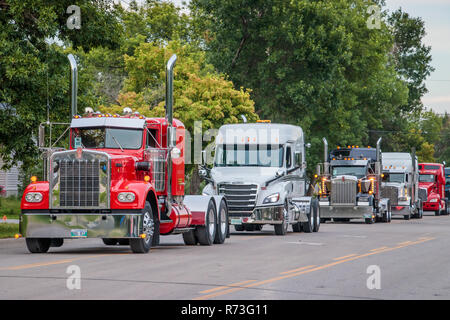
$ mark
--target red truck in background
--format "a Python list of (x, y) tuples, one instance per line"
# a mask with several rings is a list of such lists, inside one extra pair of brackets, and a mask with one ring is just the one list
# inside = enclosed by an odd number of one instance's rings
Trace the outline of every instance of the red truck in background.
[(420, 173), (419, 178), (419, 187), (426, 188), (428, 193), (427, 197), (427, 201), (424, 203), (423, 208), (424, 211), (434, 211), (435, 215), (438, 216), (442, 214), (444, 215), (448, 215), (450, 210), (448, 200), (445, 196), (445, 182), (446, 184), (444, 169), (444, 165), (436, 163), (419, 163), (419, 170)]
[(78, 116), (76, 105), (77, 70), (75, 58), (69, 54), (72, 70), (72, 117), (69, 129), (69, 150), (54, 149), (50, 140), (50, 147), (45, 148), (45, 133), (42, 123), (39, 132), (39, 147), (45, 152), (44, 163), (45, 172), (43, 182), (34, 177), (24, 192), (21, 204), (20, 233), (25, 238), (28, 249), (33, 253), (46, 253), (49, 248), (62, 246), (65, 239), (95, 238), (102, 239), (105, 245), (128, 244), (134, 253), (147, 253), (152, 246), (159, 245), (159, 235), (182, 234), (186, 245), (200, 245), (222, 244), (229, 235), (227, 202), (223, 196), (184, 195), (185, 175), (185, 129), (182, 122), (173, 118), (173, 70), (176, 60), (175, 54), (168, 62), (166, 72), (166, 118), (149, 118), (130, 112), (123, 116), (89, 112), (86, 116)]

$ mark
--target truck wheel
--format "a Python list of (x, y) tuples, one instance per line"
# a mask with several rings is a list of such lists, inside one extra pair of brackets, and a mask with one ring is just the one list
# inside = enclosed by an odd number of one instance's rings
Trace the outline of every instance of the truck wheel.
[(314, 216), (313, 218), (314, 212), (314, 210), (311, 206), (310, 210), (310, 214), (308, 216), (308, 222), (303, 222), (302, 224), (302, 228), (305, 233), (309, 233), (313, 232), (314, 228), (313, 222)]
[(244, 226), (242, 225), (234, 225), (235, 231), (240, 232), (244, 231)]
[(226, 203), (223, 199), (221, 201), (218, 212), (217, 219), (217, 228), (216, 235), (214, 241), (215, 244), (223, 244), (225, 241), (229, 226), (228, 223), (228, 212)]
[(289, 224), (287, 220), (289, 216), (289, 211), (288, 213), (289, 207), (287, 202), (286, 200), (283, 210), (283, 219), (282, 224), (275, 224), (274, 226), (274, 230), (276, 235), (280, 235), (282, 236), (287, 234), (287, 231)]
[(215, 203), (211, 200), (210, 200), (207, 211), (205, 221), (205, 225), (196, 228), (195, 233), (200, 245), (212, 245), (214, 241), (217, 230), (216, 216), (217, 218)]
[(52, 238), (51, 240), (50, 247), (61, 247), (63, 245), (64, 241), (64, 239), (62, 238)]
[(438, 211), (435, 211), (435, 216), (440, 216), (440, 210), (436, 210)]
[(118, 239), (108, 238), (103, 238), (102, 240), (105, 245), (116, 245), (118, 243)]
[(313, 201), (314, 204), (313, 209), (313, 215), (314, 219), (313, 226), (313, 232), (318, 232), (320, 228), (320, 209), (317, 201)]
[(406, 214), (408, 215), (404, 215), (404, 220), (410, 220), (411, 216), (410, 214)]
[(185, 232), (182, 234), (185, 245), (197, 245), (198, 241), (198, 239), (196, 238), (194, 230), (189, 230), (191, 231)]
[(142, 214), (143, 222), (143, 233), (147, 236), (144, 238), (132, 238), (129, 242), (131, 249), (134, 253), (147, 253), (150, 249), (152, 244), (155, 228), (154, 221), (154, 217), (150, 203), (146, 200), (143, 216)]
[(26, 243), (28, 250), (32, 253), (45, 253), (49, 250), (51, 242), (51, 238), (26, 238)]
[(300, 222), (299, 222), (292, 224), (293, 233), (294, 232), (301, 232), (302, 230), (302, 223)]

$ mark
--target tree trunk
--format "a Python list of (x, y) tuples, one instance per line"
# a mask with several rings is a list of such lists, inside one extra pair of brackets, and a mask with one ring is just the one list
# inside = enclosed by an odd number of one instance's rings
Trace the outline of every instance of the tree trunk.
[(199, 194), (200, 190), (200, 187), (201, 179), (198, 173), (198, 166), (195, 166), (193, 171), (192, 174), (191, 178), (189, 191), (191, 195), (195, 195)]

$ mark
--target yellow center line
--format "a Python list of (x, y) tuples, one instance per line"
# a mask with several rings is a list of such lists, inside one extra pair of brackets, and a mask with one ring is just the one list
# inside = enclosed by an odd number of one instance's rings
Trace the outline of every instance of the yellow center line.
[(351, 257), (356, 256), (356, 254), (351, 254), (344, 256), (335, 258), (332, 260), (338, 261), (336, 260), (340, 260)]
[(225, 289), (238, 286), (252, 282), (257, 281), (255, 280), (246, 280), (248, 281), (237, 282), (239, 283), (234, 283), (229, 285), (218, 287), (212, 289), (206, 290), (199, 292), (204, 294), (206, 293), (209, 293), (217, 291), (224, 289)]
[(372, 249), (369, 251), (376, 251), (381, 250), (389, 248), (385, 246), (383, 247)]
[(408, 244), (412, 242), (410, 241), (406, 241), (398, 243), (398, 245)]
[(291, 270), (279, 273), (282, 274), (286, 274), (299, 271), (311, 268), (316, 267), (316, 265), (309, 265), (311, 266), (307, 266)]
[(274, 282), (289, 278), (295, 277), (300, 275), (317, 271), (324, 269), (347, 262), (359, 259), (384, 252), (392, 251), (401, 248), (409, 246), (426, 242), (436, 238), (430, 238), (428, 239), (423, 239), (418, 241), (406, 243), (402, 245), (395, 247), (383, 249), (359, 255), (360, 256), (354, 256), (331, 263), (314, 268), (305, 270), (300, 272), (292, 273), (286, 275), (273, 278), (257, 282), (252, 283), (238, 288), (233, 288), (226, 290), (195, 298), (192, 300), (204, 300), (224, 295), (238, 291), (253, 287), (259, 286), (265, 284)]

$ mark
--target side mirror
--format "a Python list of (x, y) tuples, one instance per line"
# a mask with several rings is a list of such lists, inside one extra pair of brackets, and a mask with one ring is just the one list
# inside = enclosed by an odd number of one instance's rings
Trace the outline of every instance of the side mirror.
[(284, 175), (284, 171), (282, 170), (278, 170), (276, 173), (276, 177), (280, 177), (280, 176)]
[(41, 147), (45, 147), (45, 127), (41, 125), (39, 127), (38, 142), (38, 146)]
[(204, 169), (199, 169), (199, 170), (198, 172), (200, 177), (202, 178), (206, 178), (207, 176), (207, 171)]

